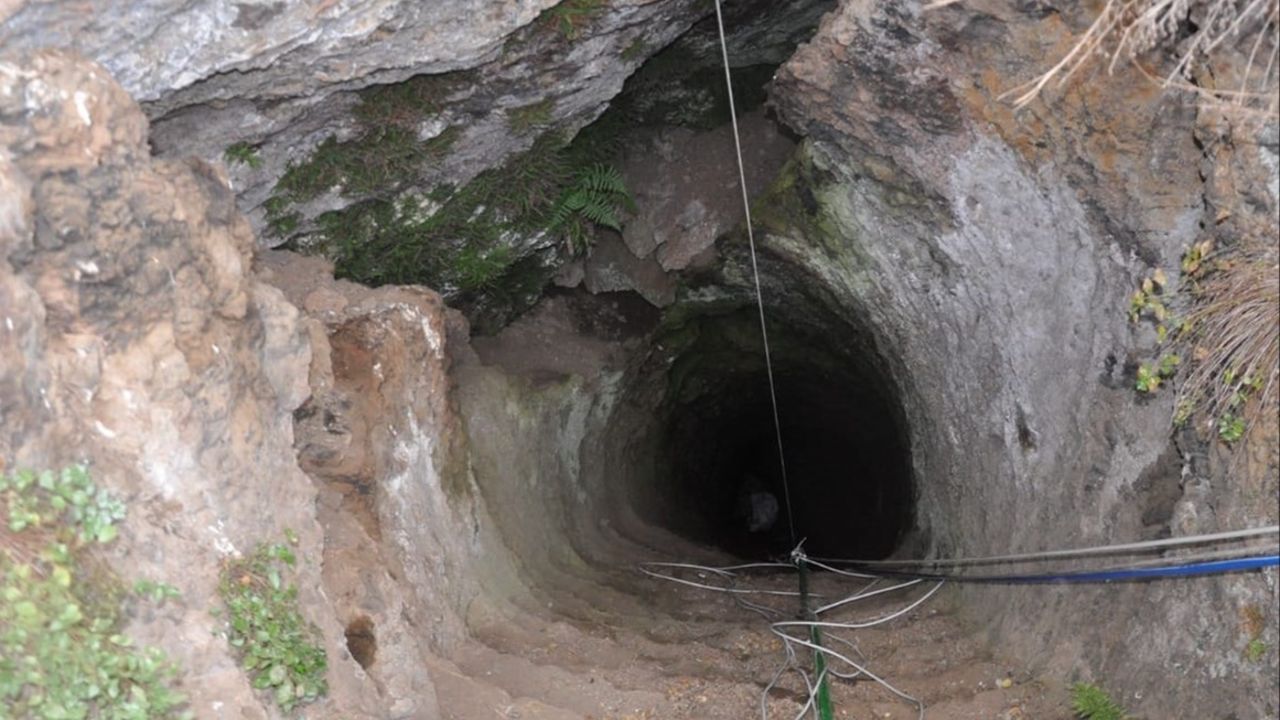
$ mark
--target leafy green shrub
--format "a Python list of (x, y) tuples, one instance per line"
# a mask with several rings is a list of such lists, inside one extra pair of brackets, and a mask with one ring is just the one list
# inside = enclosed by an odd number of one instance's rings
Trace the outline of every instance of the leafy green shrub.
[[(287, 543), (260, 544), (251, 556), (229, 562), (223, 569), (219, 589), (228, 613), (228, 640), (237, 651), (255, 689), (269, 690), (275, 702), (285, 711), (320, 698), (328, 692), (325, 677), (327, 662), (323, 647), (318, 644), (319, 630), (305, 620), (299, 611), (296, 585), (286, 581), (285, 576), (296, 563), (296, 557)], [(296, 543), (296, 536), (286, 533), (290, 544)]]
[[(156, 648), (134, 648), (130, 639), (121, 633), (120, 604), (124, 598), (117, 579), (92, 559), (91, 547), (110, 543), (117, 535), (117, 522), (124, 517), (124, 505), (91, 481), (85, 467), (71, 466), (58, 473), (20, 471), (0, 478), (0, 505), (8, 521), (0, 530), (0, 705), (8, 710), (6, 717), (29, 717), (53, 720), (90, 717), (105, 720), (138, 720), (187, 716), (180, 711), (185, 699), (171, 687), (176, 670)], [(177, 591), (160, 582), (149, 586), (170, 588), (162, 594), (172, 596)]]
[(1078, 683), (1072, 686), (1072, 708), (1076, 716), (1084, 720), (1129, 720), (1130, 715), (1103, 690), (1095, 685), (1087, 683)]

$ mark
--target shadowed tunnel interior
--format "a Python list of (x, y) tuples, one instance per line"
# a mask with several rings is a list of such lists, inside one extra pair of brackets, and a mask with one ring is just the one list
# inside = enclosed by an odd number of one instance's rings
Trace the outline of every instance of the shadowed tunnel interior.
[[(817, 318), (811, 308), (806, 319), (789, 323), (785, 314), (770, 325), (780, 422), (796, 539), (805, 538), (805, 551), (814, 556), (881, 558), (893, 553), (914, 523), (911, 465), (903, 413), (877, 359), (861, 353), (858, 344), (832, 340), (855, 335), (841, 332), (837, 321), (822, 334), (807, 333), (805, 326)], [(787, 517), (787, 493), (783, 486), (767, 376), (754, 307), (699, 319), (696, 339), (674, 360), (668, 372), (657, 467), (661, 509), (651, 520), (692, 540), (710, 544), (744, 558), (756, 559), (785, 554), (793, 545)]]

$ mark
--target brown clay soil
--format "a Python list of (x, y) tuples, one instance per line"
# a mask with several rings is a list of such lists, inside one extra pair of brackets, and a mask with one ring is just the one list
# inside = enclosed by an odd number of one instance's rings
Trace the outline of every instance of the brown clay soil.
[[(485, 718), (628, 720), (747, 720), (761, 717), (761, 694), (785, 657), (781, 642), (758, 615), (737, 605), (729, 595), (621, 573), (613, 581), (619, 589), (646, 598), (648, 608), (608, 626), (593, 618), (607, 607), (576, 608), (574, 602), (554, 601), (548, 605), (559, 617), (533, 613), (515, 621), (477, 610), (471, 619), (476, 640), (456, 655), (451, 666), (434, 668), (443, 715), (450, 720), (478, 720)], [(947, 587), (913, 611), (881, 626), (838, 634), (855, 645), (869, 670), (924, 702), (929, 720), (1068, 720), (1068, 698), (1061, 684), (1039, 678), (985, 651), (982, 636), (953, 613)], [(833, 681), (831, 691), (836, 718), (915, 720), (920, 712), (866, 678)], [(926, 588), (918, 587), (862, 601), (827, 618), (844, 622), (892, 614), (920, 596)], [(806, 696), (800, 676), (787, 672), (766, 700), (770, 720), (797, 717)], [(868, 581), (816, 574), (812, 591), (821, 598), (836, 598), (864, 587)], [(746, 585), (762, 589), (795, 590), (794, 574), (754, 578)], [(794, 598), (771, 600), (774, 607), (786, 608)]]

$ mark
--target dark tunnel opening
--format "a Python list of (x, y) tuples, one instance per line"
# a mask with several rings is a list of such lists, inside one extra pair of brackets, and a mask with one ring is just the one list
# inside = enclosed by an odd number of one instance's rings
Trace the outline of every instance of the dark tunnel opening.
[(794, 546), (791, 529), (811, 556), (872, 559), (886, 558), (898, 548), (913, 526), (915, 498), (909, 445), (902, 411), (894, 391), (871, 358), (854, 356), (849, 349), (826, 346), (801, 333), (778, 332), (774, 366), (779, 420), (788, 481), (784, 488), (768, 380), (752, 312), (710, 319), (696, 343), (673, 364), (666, 406), (661, 458), (664, 525), (682, 535), (749, 560), (783, 556)]

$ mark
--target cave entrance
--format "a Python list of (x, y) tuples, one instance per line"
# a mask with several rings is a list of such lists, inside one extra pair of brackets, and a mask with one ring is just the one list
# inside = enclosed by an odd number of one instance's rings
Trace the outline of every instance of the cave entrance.
[[(806, 552), (814, 556), (877, 559), (890, 555), (904, 540), (914, 521), (914, 484), (904, 416), (897, 394), (874, 355), (858, 342), (835, 342), (858, 337), (833, 315), (809, 310), (808, 323), (788, 323), (787, 307), (776, 308), (770, 331), (783, 449), (785, 453), (791, 509), (797, 539), (804, 538)], [(656, 521), (689, 538), (752, 560), (786, 554), (792, 546), (767, 377), (754, 307), (705, 319), (698, 325), (697, 338), (671, 365), (663, 411), (659, 490), (663, 497)], [(824, 315), (830, 323), (820, 335), (806, 332), (806, 324), (818, 328)]]

